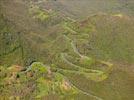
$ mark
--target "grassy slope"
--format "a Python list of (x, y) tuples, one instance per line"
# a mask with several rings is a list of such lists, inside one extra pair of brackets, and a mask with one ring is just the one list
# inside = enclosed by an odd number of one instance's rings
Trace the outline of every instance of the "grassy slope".
[[(134, 49), (134, 40), (133, 42), (134, 32), (133, 34), (134, 28), (132, 27), (134, 24), (133, 16), (132, 18), (127, 16), (123, 16), (122, 18), (114, 16), (104, 15), (95, 15), (97, 16), (90, 17), (87, 21), (87, 23), (92, 23), (95, 28), (96, 32), (92, 33), (91, 32), (92, 36), (90, 39), (90, 41), (93, 41), (89, 44), (97, 50), (96, 53), (101, 54), (102, 58), (111, 59), (118, 62), (118, 61), (127, 62), (133, 63), (134, 61), (134, 55), (133, 57)], [(95, 50), (91, 50), (92, 54), (94, 51)], [(96, 56), (100, 56), (98, 55), (94, 53)]]
[(29, 68), (24, 71), (24, 69), (23, 67), (14, 65), (7, 68), (6, 68), (2, 66), (0, 67), (1, 73), (0, 72), (1, 77), (0, 82), (1, 89), (0, 87), (1, 93), (0, 95), (1, 99), (1, 100), (16, 99), (23, 100), (36, 99), (50, 99), (50, 100), (54, 97), (56, 100), (59, 99), (65, 99), (63, 98), (70, 99), (76, 97), (76, 96), (79, 92), (79, 90), (69, 83), (69, 81), (61, 74), (56, 72), (52, 72), (52, 70), (47, 66), (39, 62), (35, 62), (37, 63), (33, 63), (30, 67), (32, 68)]
[(133, 14), (134, 10), (133, 4), (134, 6), (134, 1), (130, 0), (100, 0), (102, 1), (98, 0), (83, 0), (85, 1), (78, 0), (80, 1), (76, 0), (57, 0), (57, 2), (55, 2), (50, 0), (46, 6), (50, 5), (49, 6), (51, 7), (47, 7), (53, 9), (53, 10), (57, 10), (63, 14), (64, 14), (71, 17), (78, 19), (84, 19), (91, 15), (100, 12), (98, 13), (102, 13), (105, 12), (109, 14), (121, 13), (126, 14), (131, 16), (132, 15), (133, 17), (134, 13)]
[[(108, 79), (102, 82), (98, 83), (92, 81), (86, 78), (81, 75), (76, 74), (64, 73), (72, 82), (76, 86), (80, 89), (86, 91), (88, 94), (91, 91), (98, 96), (103, 98), (107, 100), (113, 100), (111, 99), (120, 100), (124, 100), (128, 99), (129, 100), (133, 99), (133, 82), (134, 82), (132, 73), (133, 69), (133, 65), (129, 65), (134, 62), (133, 53), (133, 49), (134, 45), (133, 39), (133, 23), (134, 25), (133, 17), (124, 16), (121, 18), (117, 16), (109, 15), (98, 15), (89, 17), (86, 21), (78, 22), (73, 23), (69, 21), (69, 25), (66, 26), (66, 22), (62, 20), (55, 24), (56, 17), (52, 17), (51, 20), (44, 21), (40, 20), (41, 15), (35, 18), (31, 17), (34, 15), (29, 15), (29, 7), (24, 4), (26, 3), (20, 1), (14, 0), (16, 1), (11, 2), (7, 0), (4, 0), (3, 10), (5, 18), (9, 20), (8, 23), (13, 22), (9, 27), (15, 25), (15, 31), (11, 31), (14, 38), (14, 33), (21, 32), (22, 34), (21, 39), (22, 43), (21, 43), (24, 50), (23, 60), (24, 64), (28, 65), (34, 61), (41, 61), (47, 64), (53, 63), (61, 67), (69, 67), (61, 63), (59, 56), (61, 52), (66, 52), (71, 55), (75, 56), (73, 52), (69, 42), (62, 34), (69, 36), (69, 38), (76, 40), (77, 45), (80, 53), (84, 55), (92, 56), (93, 57), (99, 59), (111, 60), (114, 64), (115, 68)], [(7, 64), (16, 63), (16, 60), (20, 59), (17, 64), (20, 64), (20, 60), (22, 60), (22, 56), (21, 51), (15, 51), (18, 53), (11, 53), (11, 56), (7, 55), (4, 60), (1, 56), (1, 64)], [(80, 97), (89, 100), (90, 96), (81, 95), (77, 97)], [(124, 66), (124, 62), (130, 63)], [(53, 24), (46, 25), (51, 22)], [(15, 42), (16, 45), (19, 42)], [(9, 10), (12, 8), (12, 11)], [(6, 46), (4, 45), (2, 48)], [(8, 51), (10, 47), (9, 45)], [(16, 5), (16, 7), (13, 6)], [(0, 51), (3, 52), (3, 50)]]

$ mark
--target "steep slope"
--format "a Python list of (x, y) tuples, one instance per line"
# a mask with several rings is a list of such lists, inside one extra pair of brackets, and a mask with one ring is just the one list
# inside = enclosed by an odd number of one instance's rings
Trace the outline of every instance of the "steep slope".
[[(9, 44), (12, 44), (16, 45), (15, 48), (17, 45), (21, 45), (21, 50), (20, 50), (15, 54), (11, 55), (12, 56), (11, 60), (10, 58), (10, 54), (8, 53), (7, 52), (5, 56), (3, 53), (0, 54), (4, 57), (1, 57), (1, 64), (5, 64), (4, 61), (10, 65), (12, 63), (16, 63), (18, 62), (13, 62), (18, 59), (20, 59), (14, 56), (18, 55), (21, 56), (21, 62), (19, 61), (20, 64), (28, 65), (33, 61), (42, 59), (41, 58), (40, 56), (43, 54), (45, 58), (45, 51), (43, 46), (45, 41), (48, 41), (46, 37), (47, 34), (48, 36), (49, 29), (49, 25), (51, 27), (55, 26), (56, 23), (60, 23), (58, 22), (63, 19), (57, 16), (49, 16), (51, 17), (45, 20), (45, 19), (43, 20), (47, 22), (45, 22), (44, 23), (42, 19), (39, 19), (43, 17), (39, 15), (44, 14), (44, 9), (43, 11), (35, 5), (28, 3), (22, 1), (24, 0), (13, 0), (15, 1), (2, 0), (1, 3), (1, 25), (4, 25), (0, 27), (2, 28), (1, 32), (1, 35), (5, 33), (6, 33), (12, 36), (14, 40), (14, 43), (13, 41)], [(7, 41), (7, 39), (5, 40), (6, 39), (2, 40), (1, 40), (2, 45), (0, 45), (1, 47), (1, 52), (4, 52), (3, 50), (6, 46), (4, 45), (7, 45), (2, 42)], [(14, 51), (9, 49), (15, 49), (7, 46), (7, 48), (9, 51), (9, 52)], [(8, 27), (3, 30), (5, 31), (2, 31), (3, 29), (3, 27)], [(38, 49), (38, 50), (35, 49), (39, 48)], [(4, 35), (3, 37), (5, 37)], [(8, 57), (9, 59), (7, 59)], [(12, 62), (10, 63), (8, 62)], [(13, 10), (10, 10), (11, 9)], [(34, 54), (36, 55), (33, 55)]]
[[(54, 1), (50, 0), (15, 0), (11, 1), (7, 0), (1, 0), (0, 3), (1, 10), (0, 13), (0, 65), (2, 65), (0, 72), (2, 79), (0, 79), (1, 83), (0, 91), (0, 95), (6, 99), (11, 95), (11, 99), (18, 98), (23, 100), (26, 95), (26, 100), (38, 98), (50, 98), (50, 100), (53, 100), (52, 96), (58, 99), (72, 99), (77, 100), (81, 99), (88, 100), (133, 100), (133, 88), (134, 80), (133, 75), (134, 63), (134, 39), (133, 41), (134, 33), (134, 24), (133, 15), (129, 16), (124, 14), (127, 14), (126, 8), (124, 7), (125, 11), (123, 14), (119, 11), (121, 13), (113, 14), (117, 12), (111, 11), (108, 14), (104, 13), (99, 13), (99, 8), (93, 8), (98, 9), (94, 13), (98, 12), (88, 17), (88, 13), (83, 11), (82, 7), (79, 8), (80, 4), (86, 6), (83, 8), (88, 10), (92, 8), (87, 8), (90, 3), (98, 6), (98, 3), (102, 5), (100, 7), (105, 4), (103, 0), (103, 3), (97, 0), (98, 1), (85, 0), (85, 2), (81, 1), (71, 0), (73, 1), (62, 0), (58, 0)], [(120, 4), (120, 1), (111, 0), (106, 2), (109, 9), (115, 7), (115, 11), (119, 12), (114, 5)], [(61, 90), (62, 86), (65, 90), (69, 87), (71, 89), (71, 93), (66, 92)], [(133, 14), (131, 5), (129, 0), (129, 11), (131, 11), (127, 13)], [(102, 8), (100, 12), (105, 12), (110, 11), (106, 8)], [(79, 19), (79, 14), (82, 18), (89, 17), (83, 20), (73, 20), (75, 19)], [(29, 81), (21, 85), (19, 84), (24, 80)], [(16, 93), (17, 89), (14, 87), (17, 87), (21, 90)], [(25, 92), (25, 88), (28, 88), (29, 91)], [(50, 73), (55, 74), (50, 77), (49, 76)], [(70, 87), (69, 83), (70, 83), (75, 87)], [(69, 81), (64, 81), (65, 78)], [(77, 6), (73, 6), (72, 3), (76, 5)], [(21, 70), (17, 71), (19, 67)], [(61, 79), (60, 82), (56, 80)], [(52, 85), (50, 87), (49, 81)], [(56, 89), (54, 91), (52, 86)], [(62, 9), (64, 5), (65, 9)], [(77, 12), (78, 9), (82, 9)], [(11, 65), (15, 65), (12, 68)], [(7, 84), (10, 84), (8, 88)], [(60, 84), (63, 82), (65, 84)], [(32, 77), (32, 75), (36, 75)], [(9, 89), (9, 91), (5, 90)], [(41, 62), (43, 63), (36, 63)]]
[[(93, 14), (100, 12), (101, 13), (105, 13), (103, 12), (110, 14), (121, 13), (127, 15), (133, 16), (134, 14), (134, 9), (133, 4), (134, 6), (134, 1), (132, 0), (100, 0), (102, 1), (98, 0), (81, 0), (83, 1), (79, 0), (55, 0), (57, 1), (53, 0), (40, 0), (41, 2), (38, 4), (43, 8), (45, 8), (45, 6), (43, 5), (46, 5), (46, 8), (51, 9), (55, 10), (60, 12), (60, 13), (73, 18), (76, 19), (84, 19)], [(44, 3), (42, 2), (46, 2), (47, 3), (42, 4)]]

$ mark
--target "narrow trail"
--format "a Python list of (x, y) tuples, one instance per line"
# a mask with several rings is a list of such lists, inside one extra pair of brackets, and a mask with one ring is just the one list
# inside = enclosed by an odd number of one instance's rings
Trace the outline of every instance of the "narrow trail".
[[(87, 71), (91, 72), (100, 73), (102, 74), (104, 72), (97, 70), (96, 70), (85, 68), (82, 67), (74, 64), (66, 59), (67, 53), (61, 53), (61, 59), (66, 63), (69, 65), (70, 65), (78, 69), (79, 70), (86, 71), (89, 72)], [(72, 45), (73, 50), (80, 58), (87, 57), (88, 59), (88, 57), (81, 54), (79, 52), (75, 45), (73, 40), (71, 40), (68, 36), (64, 35), (65, 38), (69, 41), (70, 41), (71, 47)], [(98, 62), (107, 66), (108, 66), (108, 71), (111, 70), (111, 69), (113, 65), (112, 63), (111, 65), (111, 63), (99, 60), (98, 61)]]
[(65, 58), (65, 55), (68, 55), (64, 53), (61, 53), (61, 59), (66, 63), (71, 66), (75, 68), (79, 71), (86, 72), (94, 73), (98, 73), (102, 74), (103, 72), (102, 71), (90, 69), (81, 67), (70, 62)]
[[(100, 70), (96, 70), (92, 69), (84, 68), (78, 65), (76, 65), (71, 62), (67, 59), (68, 54), (66, 53), (60, 53), (61, 60), (63, 60), (63, 62), (70, 66), (72, 66), (72, 68), (76, 68), (74, 70), (61, 68), (57, 67), (51, 68), (57, 71), (55, 72), (57, 72), (63, 75), (68, 81), (68, 78), (63, 74), (66, 73), (70, 73), (79, 75), (83, 75), (83, 76), (92, 80), (93, 81), (100, 82), (98, 81), (102, 81), (106, 78), (102, 78), (99, 76), (106, 74), (107, 76), (107, 72), (104, 72)], [(65, 35), (64, 36), (69, 43), (70, 43), (73, 50), (76, 55), (78, 55), (77, 57), (81, 58), (86, 56), (83, 56), (82, 53), (81, 55), (75, 45), (74, 41), (70, 39), (70, 38)], [(72, 86), (76, 89), (81, 93), (91, 97), (91, 98), (95, 98), (97, 100), (103, 100), (103, 99), (95, 95), (96, 94), (92, 92), (88, 93), (82, 90), (77, 87), (72, 83), (70, 82)], [(109, 68), (109, 66), (112, 67), (112, 63), (110, 66), (110, 63), (103, 61), (99, 60), (100, 63), (108, 66)], [(31, 65), (25, 72), (27, 72), (32, 69), (30, 68), (32, 67)], [(97, 80), (98, 79), (100, 80)]]
[[(78, 91), (83, 94), (91, 97), (96, 99), (97, 100), (104, 100), (102, 98), (95, 95), (94, 94), (96, 93), (90, 92), (91, 93), (87, 92), (86, 92), (82, 90), (77, 87), (75, 86), (77, 85), (75, 85), (70, 81), (68, 79), (64, 74), (60, 73), (66, 80), (68, 80), (72, 87), (73, 87)], [(62, 71), (63, 71), (63, 70), (62, 69)]]
[(72, 49), (73, 47), (74, 52), (82, 58), (84, 56), (80, 54), (74, 43), (74, 41), (72, 41), (71, 43)]
[(64, 29), (65, 29), (71, 32), (72, 33), (77, 34), (77, 32), (66, 25), (66, 22), (64, 25)]
[(61, 58), (64, 62), (73, 67), (77, 69), (78, 70), (82, 69), (81, 68), (81, 67), (74, 64), (68, 61), (65, 57), (67, 54), (63, 53), (61, 53)]
[(73, 40), (68, 37), (69, 36), (64, 35), (65, 39), (69, 41), (73, 49), (74, 53), (76, 53), (79, 57), (83, 57), (83, 55), (81, 55), (75, 45)]
[[(90, 92), (86, 92), (80, 89), (74, 84), (70, 81), (69, 80), (63, 73), (76, 73), (74, 74), (78, 73), (76, 74), (81, 74), (83, 73), (78, 71), (68, 70), (59, 68), (55, 67), (57, 68), (53, 68), (57, 70), (56, 72), (57, 72), (62, 75), (65, 79), (66, 80), (68, 80), (69, 84), (80, 93), (84, 94), (85, 95), (90, 96), (90, 97), (95, 99), (98, 100), (104, 100), (102, 98), (95, 95), (96, 94), (92, 92), (88, 93)], [(26, 71), (22, 72), (22, 74), (27, 72), (31, 70), (32, 66), (29, 66)], [(55, 73), (55, 72), (54, 71), (54, 73)]]

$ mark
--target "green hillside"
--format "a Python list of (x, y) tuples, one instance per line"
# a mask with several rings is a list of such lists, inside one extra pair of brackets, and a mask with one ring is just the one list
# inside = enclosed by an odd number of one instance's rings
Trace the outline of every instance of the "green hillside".
[(120, 0), (101, 0), (103, 1), (95, 0), (78, 0), (36, 0), (1, 0), (0, 3), (0, 100), (133, 100), (134, 98), (133, 94), (134, 74), (133, 75), (134, 69), (134, 29), (133, 4), (134, 2), (130, 0), (126, 1)]

